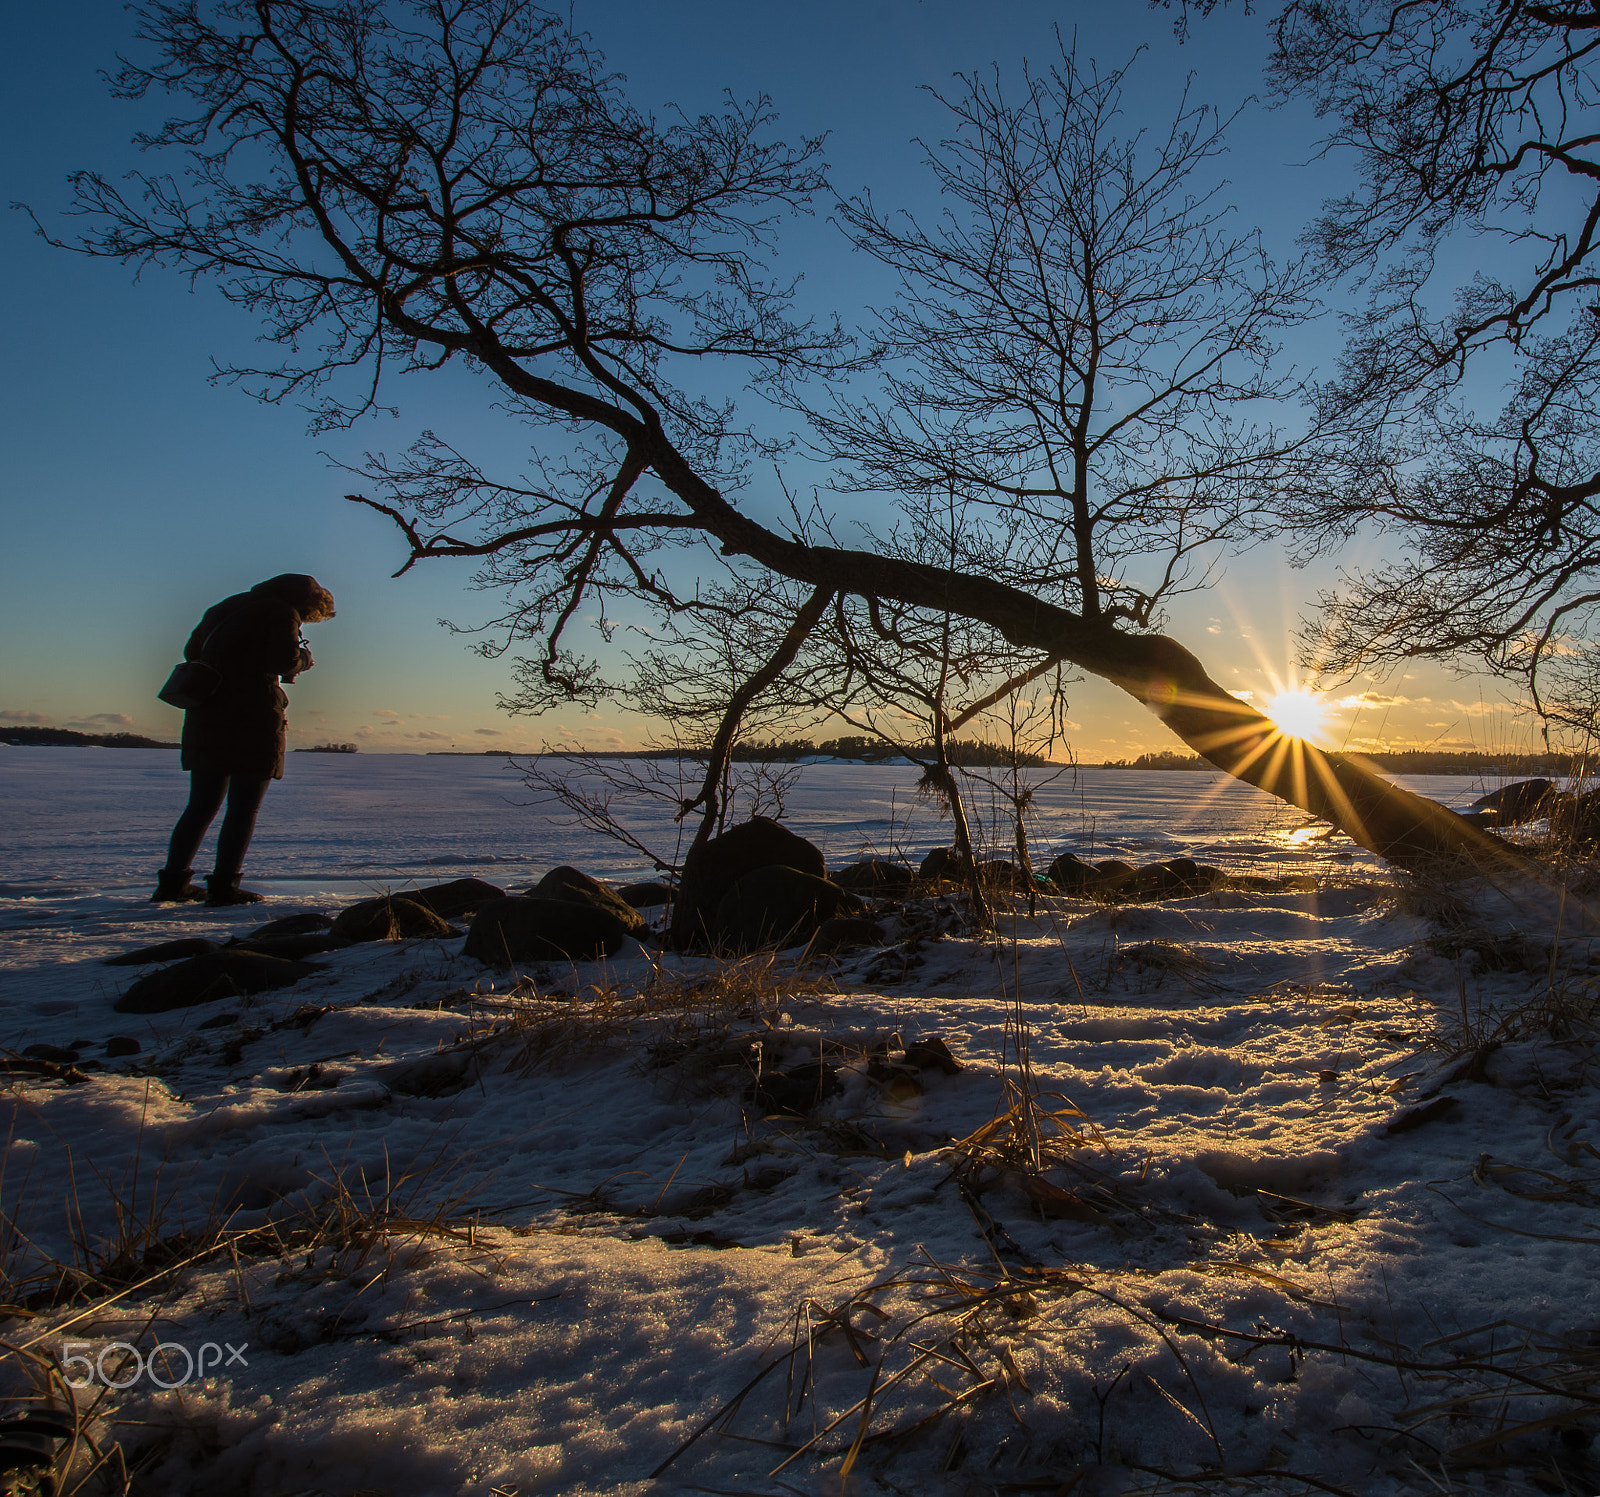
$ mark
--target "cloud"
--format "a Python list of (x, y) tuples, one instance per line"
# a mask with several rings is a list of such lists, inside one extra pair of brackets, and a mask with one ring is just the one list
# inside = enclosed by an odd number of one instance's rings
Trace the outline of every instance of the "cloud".
[(1220, 625), (1214, 623), (1207, 626), (1206, 633), (1213, 635), (1220, 635), (1224, 632)]
[(0, 710), (0, 723), (5, 723), (18, 725), (43, 726), (49, 725), (50, 719), (44, 714), (36, 712), (20, 710)]
[(125, 729), (132, 728), (135, 724), (134, 719), (126, 714), (104, 712), (70, 719), (71, 724), (78, 726), (100, 728)]
[(415, 733), (414, 737), (420, 741), (449, 741), (453, 735), (444, 732), (427, 730)]
[(446, 721), (450, 719), (450, 714), (432, 714), (412, 713), (408, 715), (412, 720), (433, 721)]
[(1069, 731), (1084, 731), (1084, 726), (1080, 723), (1070, 719), (1062, 719), (1062, 726)]
[(387, 719), (395, 723), (402, 721), (402, 714), (392, 709), (376, 709), (372, 715), (377, 718)]
[(479, 728), (474, 730), (475, 734), (482, 736), (503, 736), (502, 730), (489, 728)]
[(1414, 703), (1427, 703), (1429, 698), (1411, 698), (1399, 695), (1391, 695), (1373, 691), (1365, 691), (1338, 699), (1336, 705), (1342, 708), (1373, 707), (1387, 708)]
[(1245, 702), (1251, 702), (1257, 693), (1252, 689), (1230, 689), (1229, 694), (1238, 699)]

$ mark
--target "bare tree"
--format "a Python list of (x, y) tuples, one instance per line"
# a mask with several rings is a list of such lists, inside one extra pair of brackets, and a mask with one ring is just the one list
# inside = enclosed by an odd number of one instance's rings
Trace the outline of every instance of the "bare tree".
[[(1126, 689), (1217, 765), (1336, 822), (1368, 846), (1404, 862), (1447, 851), (1506, 858), (1502, 848), (1435, 804), (1397, 790), (1358, 764), (1302, 746), (1211, 680), (1194, 654), (1146, 627), (1167, 585), (1119, 576), (1108, 593), (1094, 578), (1071, 608), (1060, 585), (1084, 577), (1075, 554), (1053, 557), (1045, 539), (1052, 502), (1095, 503), (1081, 486), (1019, 485), (1027, 552), (997, 573), (967, 573), (770, 527), (737, 501), (757, 441), (732, 410), (693, 395), (679, 375), (712, 357), (740, 360), (756, 385), (789, 400), (799, 380), (841, 369), (849, 355), (840, 332), (797, 321), (769, 263), (782, 214), (804, 207), (823, 186), (816, 142), (774, 142), (765, 101), (662, 123), (636, 110), (566, 23), (519, 0), (225, 1), (212, 11), (158, 2), (135, 8), (150, 61), (124, 63), (114, 82), (124, 95), (166, 91), (181, 111), (147, 143), (184, 157), (186, 177), (140, 176), (127, 191), (90, 172), (75, 178), (84, 252), (213, 279), (227, 298), (251, 309), (286, 352), (284, 365), (252, 376), (268, 398), (313, 394), (322, 422), (348, 421), (379, 398), (388, 371), (465, 363), (566, 456), (521, 493), (463, 485), (451, 460), (424, 466), (405, 506), (372, 500), (401, 528), (412, 561), (465, 554), (514, 568), (520, 626), (540, 642), (534, 680), (554, 697), (592, 699), (610, 684), (571, 644), (568, 626), (600, 597), (621, 591), (670, 615), (702, 606), (668, 563), (672, 550), (706, 548), (809, 589), (977, 620), (1023, 652), (1077, 664)], [(1189, 453), (1183, 470), (1154, 461), (1141, 502), (1170, 513), (1171, 556), (1192, 555), (1187, 537), (1253, 505), (1256, 482), (1210, 402), (1231, 388), (1230, 362), (1255, 358), (1247, 340), (1172, 386), (1181, 417), (1151, 428), (1159, 451)], [(1251, 291), (1245, 303), (1257, 341), (1285, 314)], [(339, 376), (360, 373), (360, 393), (344, 399)]]
[[(1307, 641), (1307, 661), (1341, 674), (1421, 656), (1473, 659), (1528, 683), (1542, 706), (1542, 677), (1553, 660), (1558, 697), (1573, 686), (1572, 653), (1594, 628), (1600, 596), (1600, 220), (1600, 139), (1593, 114), (1600, 83), (1600, 20), (1587, 0), (1294, 0), (1276, 8), (1271, 78), (1282, 95), (1307, 97), (1329, 124), (1327, 154), (1353, 156), (1360, 177), (1353, 191), (1328, 203), (1308, 237), (1325, 271), (1365, 282), (1370, 299), (1355, 318), (1338, 375), (1319, 394), (1349, 438), (1325, 451), (1319, 482), (1296, 493), (1288, 518), (1323, 544), (1339, 544), (1366, 526), (1401, 543), (1401, 557), (1342, 579)], [(1441, 256), (1469, 239), (1484, 245), (1479, 268), (1463, 285), (1439, 285)], [(1184, 14), (1214, 10), (1218, 0), (1181, 0)]]

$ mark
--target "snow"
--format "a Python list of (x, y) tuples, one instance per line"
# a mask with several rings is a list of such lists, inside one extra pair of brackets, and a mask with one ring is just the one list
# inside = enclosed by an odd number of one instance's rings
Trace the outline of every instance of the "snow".
[[(374, 889), (471, 873), (519, 889), (562, 861), (618, 881), (648, 872), (643, 861), (557, 824), (498, 759), (299, 755), (268, 798), (248, 868), (267, 903), (233, 911), (149, 906), (150, 876), (184, 793), (174, 754), (12, 749), (0, 763), (0, 818), (11, 831), (0, 903), (0, 1046), (77, 1046), (86, 1081), (14, 1073), (0, 1198), (8, 1225), (0, 1267), (36, 1318), (13, 1317), (3, 1339), (48, 1353), (163, 1342), (173, 1381), (202, 1343), (243, 1348), (243, 1359), (165, 1392), (146, 1378), (77, 1393), (92, 1432), (144, 1462), (134, 1490), (168, 1493), (430, 1493), (1158, 1491), (1599, 1492), (1600, 1102), (1591, 1031), (1594, 920), (1576, 892), (1400, 884), (1350, 845), (1297, 839), (1298, 816), (1211, 774), (1087, 772), (1041, 789), (1037, 846), (1140, 861), (1183, 854), (1255, 877), (1204, 897), (1108, 908), (1065, 898), (1004, 907), (997, 941), (964, 935), (954, 901), (910, 903), (889, 915), (886, 947), (804, 965), (755, 958), (718, 986), (711, 964), (630, 942), (613, 962), (498, 973), (462, 956), (460, 939), (368, 944), (311, 958), (320, 970), (292, 989), (135, 1019), (111, 1004), (146, 968), (103, 967), (101, 957), (182, 934), (225, 938), (300, 909), (334, 910)], [(944, 838), (906, 768), (807, 766), (783, 817), (841, 864), (866, 849), (915, 857)], [(756, 1076), (822, 1059), (839, 1085), (808, 1117), (765, 1115), (747, 1099)], [(97, 1269), (122, 1298), (39, 1294), (50, 1263)], [(961, 1064), (956, 1075), (899, 1065), (900, 1046), (937, 1034)], [(1037, 1096), (1042, 1172), (1010, 1109), (1021, 1088)], [(1482, 787), (1451, 780), (1407, 782), (1465, 805)], [(668, 849), (676, 832), (665, 814), (639, 824)], [(139, 1054), (106, 1060), (110, 1036), (136, 1037)], [(37, 1364), (6, 1356), (11, 1393)]]

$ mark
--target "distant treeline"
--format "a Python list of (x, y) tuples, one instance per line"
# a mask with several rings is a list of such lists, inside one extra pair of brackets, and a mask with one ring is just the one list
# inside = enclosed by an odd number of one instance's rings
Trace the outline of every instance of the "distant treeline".
[(349, 742), (336, 743), (331, 742), (293, 749), (294, 752), (356, 754), (359, 750), (359, 745)]
[[(1477, 751), (1409, 750), (1364, 752), (1360, 756), (1379, 769), (1393, 774), (1420, 775), (1458, 774), (1467, 775), (1496, 775), (1511, 778), (1538, 776), (1561, 777), (1594, 772), (1595, 762), (1591, 757), (1575, 753), (1501, 754)], [(1216, 770), (1216, 766), (1201, 757), (1169, 751), (1143, 754), (1132, 760), (1106, 761), (1104, 768), (1147, 770)]]
[[(735, 744), (730, 757), (737, 762), (792, 763), (809, 758), (829, 758), (886, 762), (908, 755), (916, 758), (934, 758), (931, 743), (903, 749), (866, 736), (845, 736), (817, 743), (809, 739), (750, 741)], [(1013, 761), (1010, 748), (978, 740), (948, 740), (946, 750), (948, 762), (959, 767), (1009, 767)], [(552, 750), (549, 757), (584, 757), (705, 760), (705, 751), (683, 748), (659, 748), (629, 751), (592, 751)], [(1040, 766), (1052, 762), (1040, 754), (1019, 750), (1015, 761), (1022, 766)], [(473, 752), (506, 754), (508, 750), (485, 750)], [(437, 755), (462, 751), (429, 751)]]
[(0, 728), (0, 742), (13, 746), (99, 746), (113, 748), (179, 748), (179, 743), (156, 740), (132, 733), (89, 734), (67, 729), (40, 727), (16, 727), (12, 728)]

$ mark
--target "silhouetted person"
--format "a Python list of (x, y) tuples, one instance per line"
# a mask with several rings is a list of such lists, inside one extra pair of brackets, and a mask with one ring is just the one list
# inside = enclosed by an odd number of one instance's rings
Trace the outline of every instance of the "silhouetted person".
[[(239, 879), (260, 806), (271, 780), (283, 777), (287, 699), (278, 681), (291, 682), (314, 663), (300, 635), (301, 626), (334, 617), (334, 597), (308, 574), (282, 574), (209, 608), (185, 645), (184, 660), (205, 662), (219, 673), (222, 681), (205, 704), (186, 710), (182, 735), (181, 765), (190, 775), (190, 799), (172, 834), (166, 865), (160, 872), (152, 902), (204, 901), (211, 907), (257, 902), (262, 896), (239, 888)], [(194, 858), (224, 799), (228, 806), (217, 841), (215, 867), (204, 892), (190, 883)]]

